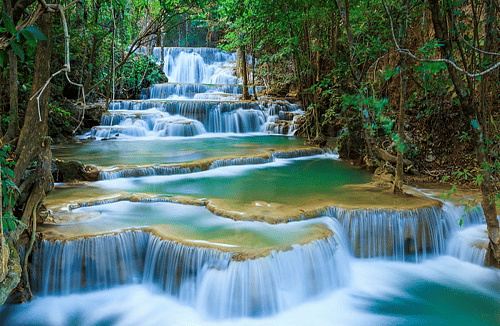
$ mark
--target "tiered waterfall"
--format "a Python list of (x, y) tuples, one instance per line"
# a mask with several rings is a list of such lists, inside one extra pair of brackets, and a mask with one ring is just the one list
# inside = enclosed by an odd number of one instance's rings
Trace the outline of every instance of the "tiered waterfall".
[[(238, 102), (242, 92), (241, 80), (234, 74), (236, 55), (212, 48), (164, 48), (164, 71), (168, 78), (168, 83), (154, 85), (142, 91), (141, 100), (124, 100), (111, 103), (108, 114), (103, 115), (101, 125), (92, 129), (90, 136), (101, 138), (117, 137), (121, 135), (135, 137), (158, 136), (162, 137), (177, 136), (189, 137), (210, 133), (263, 133), (292, 135), (296, 128), (295, 119), (302, 114), (302, 110), (294, 104), (284, 101), (269, 100)], [(155, 48), (154, 53), (157, 58), (161, 57), (161, 48)]]

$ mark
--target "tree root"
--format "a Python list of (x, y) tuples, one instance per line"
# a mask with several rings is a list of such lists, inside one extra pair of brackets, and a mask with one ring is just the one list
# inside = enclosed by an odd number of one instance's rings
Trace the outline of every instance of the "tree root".
[(29, 245), (24, 257), (23, 267), (22, 268), (24, 281), (25, 283), (25, 289), (27, 293), (28, 298), (28, 302), (34, 299), (34, 296), (31, 290), (29, 279), (28, 270), (27, 265), (28, 267), (28, 261), (29, 257), (31, 254), (36, 237), (37, 215), (37, 209), (38, 205), (33, 209), (32, 220), (32, 230)]

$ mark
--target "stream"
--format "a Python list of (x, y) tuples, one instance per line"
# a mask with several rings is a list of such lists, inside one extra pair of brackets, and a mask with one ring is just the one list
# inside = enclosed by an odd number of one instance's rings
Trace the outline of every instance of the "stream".
[[(80, 143), (54, 147), (53, 157), (98, 165), (99, 181), (73, 184), (58, 183), (45, 202), (51, 216), (39, 229), (43, 239), (37, 242), (32, 259), (31, 283), (36, 299), (26, 304), (0, 306), (0, 325), (500, 325), (500, 271), (483, 267), (487, 241), (481, 209), (471, 211), (431, 196), (395, 197), (373, 184), (371, 174), (341, 161), (335, 151), (304, 146), (303, 140), (293, 137), (297, 117), (304, 113), (299, 106), (286, 101), (261, 98), (257, 101), (240, 101), (242, 82), (233, 73), (237, 55), (210, 48), (165, 48), (164, 70), (170, 83), (155, 85), (142, 91), (140, 100), (116, 101), (102, 118), (101, 124), (82, 136)], [(154, 53), (159, 58), (161, 49), (156, 47)]]

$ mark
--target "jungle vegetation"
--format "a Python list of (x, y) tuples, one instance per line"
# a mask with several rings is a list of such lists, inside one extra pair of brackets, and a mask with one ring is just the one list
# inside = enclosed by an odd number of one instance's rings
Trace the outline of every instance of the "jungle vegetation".
[[(244, 82), (244, 98), (249, 99), (248, 86), (265, 85), (267, 95), (298, 100), (306, 112), (298, 134), (313, 144), (324, 145), (328, 137), (337, 137), (340, 155), (372, 170), (382, 167), (395, 174), (394, 191), (400, 194), (404, 181), (415, 175), (426, 181), (465, 184), (479, 188), (490, 241), (486, 264), (500, 268), (500, 231), (497, 216), (500, 139), (499, 125), (500, 121), (500, 2), (496, 0), (323, 0), (152, 0), (3, 0), (0, 9), (0, 119), (1, 137), (0, 155), (2, 190), (1, 221), (1, 247), (21, 242), (26, 246), (26, 260), (33, 244), (36, 224), (43, 209), (43, 198), (52, 187), (50, 143), (60, 135), (71, 136), (91, 126), (92, 103), (102, 101), (106, 104), (116, 98), (136, 98), (144, 87), (166, 80), (156, 62), (148, 54), (154, 46), (216, 46), (229, 51), (238, 51), (241, 59), (251, 56), (252, 60), (241, 60), (240, 73)], [(23, 280), (26, 298), (30, 297), (25, 268)]]

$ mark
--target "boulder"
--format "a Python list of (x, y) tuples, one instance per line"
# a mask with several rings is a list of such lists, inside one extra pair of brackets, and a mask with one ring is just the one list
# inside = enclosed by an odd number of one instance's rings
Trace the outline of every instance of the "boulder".
[(4, 279), (0, 283), (0, 306), (3, 305), (11, 293), (17, 286), (19, 284), (22, 272), (20, 262), (20, 258), (16, 250), (11, 246), (10, 247), (2, 240), (3, 247), (2, 245), (2, 257), (4, 257), (3, 250), (6, 246), (9, 253), (7, 268), (7, 272)]
[(55, 159), (52, 163), (52, 174), (55, 182), (63, 182), (86, 181), (94, 181), (98, 180), (99, 174), (99, 170), (96, 166), (92, 165), (84, 165), (83, 163), (74, 160), (66, 161)]

